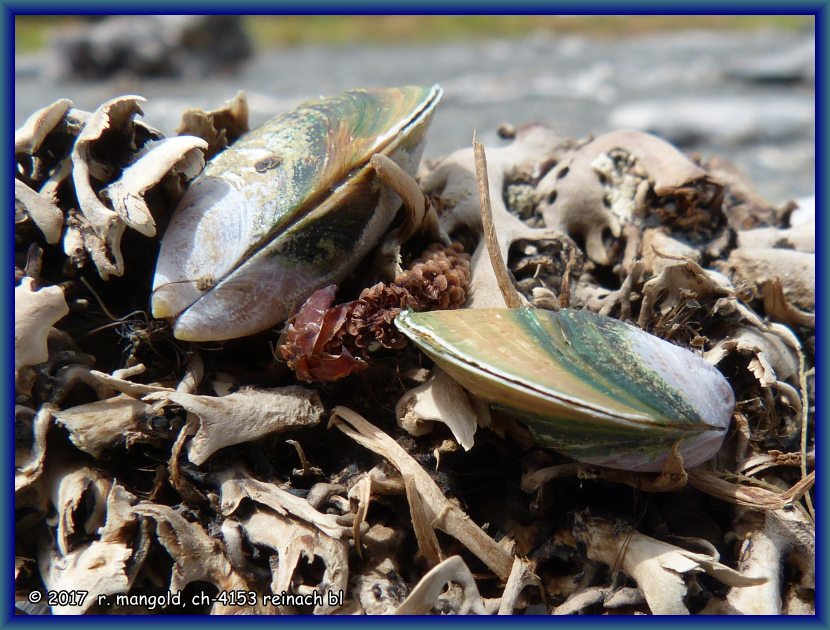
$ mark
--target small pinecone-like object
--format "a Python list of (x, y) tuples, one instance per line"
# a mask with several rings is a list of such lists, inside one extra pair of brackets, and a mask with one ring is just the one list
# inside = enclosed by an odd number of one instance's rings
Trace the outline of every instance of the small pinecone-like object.
[(413, 264), (411, 270), (401, 273), (390, 286), (381, 283), (363, 290), (358, 299), (348, 303), (332, 306), (336, 289), (333, 285), (317, 291), (305, 302), (280, 339), (278, 352), (300, 379), (310, 382), (331, 382), (366, 368), (370, 352), (379, 348), (399, 349), (406, 344), (406, 339), (394, 324), (395, 317), (405, 308), (418, 311), (459, 308), (463, 305), (469, 292), (470, 260), (459, 243), (447, 247), (435, 245), (426, 250)]
[(465, 303), (469, 289), (470, 275), (470, 256), (463, 252), (463, 247), (458, 243), (454, 243), (447, 247), (437, 244), (430, 247), (413, 264), (411, 270), (399, 274), (395, 279), (394, 284), (407, 290), (415, 301), (414, 310), (442, 310), (459, 308)]
[(411, 269), (398, 275), (390, 286), (381, 283), (363, 290), (356, 301), (339, 336), (344, 346), (348, 348), (357, 356), (365, 356), (366, 351), (380, 346), (388, 348), (402, 348), (406, 343), (406, 337), (394, 326), (394, 320), (401, 310), (410, 309), (418, 311), (459, 308), (464, 304), (469, 290), (470, 270), (470, 257), (457, 242), (447, 246), (437, 244), (430, 247), (413, 263)]
[(354, 302), (339, 336), (343, 344), (357, 356), (365, 356), (367, 351), (379, 345), (388, 348), (402, 348), (405, 344), (405, 339), (394, 325), (394, 319), (401, 310), (416, 307), (415, 302), (406, 290), (393, 284), (389, 286), (379, 283), (371, 287), (363, 290), (358, 298)]

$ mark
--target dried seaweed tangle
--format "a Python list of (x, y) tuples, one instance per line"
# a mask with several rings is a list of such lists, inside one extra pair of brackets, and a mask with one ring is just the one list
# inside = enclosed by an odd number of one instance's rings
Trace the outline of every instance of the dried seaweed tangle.
[[(698, 469), (636, 474), (582, 466), (536, 447), (523, 427), (472, 397), (407, 344), (391, 322), (400, 309), (504, 306), (482, 233), (474, 150), (465, 148), (423, 168), (418, 181), (438, 222), (398, 248), (405, 271), (378, 285), (364, 267), (339, 288), (324, 289), (300, 307), (285, 329), (219, 344), (184, 344), (146, 313), (158, 239), (181, 193), (205, 162), (247, 129), (247, 108), (242, 94), (221, 110), (185, 114), (179, 137), (167, 138), (140, 119), (142, 97), (117, 97), (90, 114), (63, 99), (35, 113), (15, 135), (15, 456), (15, 570), (17, 610), (22, 614), (144, 613), (281, 614), (637, 614), (814, 614), (815, 533), (811, 500), (814, 458), (815, 224), (792, 204), (769, 205), (724, 161), (692, 159), (653, 135), (619, 130), (588, 141), (566, 140), (542, 125), (520, 126), (504, 146), (487, 150), (487, 185), (498, 254), (512, 276), (520, 300), (541, 308), (581, 307), (624, 319), (703, 355), (729, 378), (738, 402), (730, 436), (716, 458)], [(34, 591), (69, 593), (61, 600), (29, 598)]]

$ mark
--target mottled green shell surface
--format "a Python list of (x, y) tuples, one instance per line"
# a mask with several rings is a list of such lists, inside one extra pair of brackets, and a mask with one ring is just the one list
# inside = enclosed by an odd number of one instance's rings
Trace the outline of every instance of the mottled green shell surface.
[(373, 155), (382, 152), (414, 176), (421, 156), (426, 130), (442, 91), (437, 87), (410, 86), (399, 88), (356, 90), (305, 104), (264, 124), (212, 159), (181, 200), (163, 237), (154, 280), (152, 310), (155, 317), (175, 318), (174, 333), (180, 339), (199, 341), (227, 339), (253, 334), (284, 321), (292, 310), (317, 288), (342, 280), (368, 252), (387, 229), (400, 203), (397, 195), (379, 184), (368, 162)]
[(395, 320), (400, 329), (464, 387), (490, 403), (521, 418), (541, 445), (583, 462), (628, 470), (659, 471), (674, 443), (681, 440), (680, 451), (688, 468), (707, 460), (720, 448), (735, 405), (732, 389), (720, 372), (697, 355), (620, 321), (581, 310), (548, 311), (521, 307), (517, 309), (471, 309), (417, 313), (406, 311)]

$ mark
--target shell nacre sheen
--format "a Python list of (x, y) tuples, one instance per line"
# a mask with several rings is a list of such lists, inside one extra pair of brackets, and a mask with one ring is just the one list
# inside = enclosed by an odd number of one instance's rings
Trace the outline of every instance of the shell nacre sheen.
[(173, 335), (182, 340), (201, 341), (230, 339), (249, 335), (279, 324), (317, 288), (341, 281), (375, 245), (392, 221), (401, 202), (395, 193), (380, 184), (368, 163), (373, 154), (384, 153), (413, 176), (419, 164), (427, 128), (442, 91), (438, 86), (357, 90), (306, 103), (261, 125), (211, 160), (187, 190), (173, 214), (162, 241), (153, 285), (152, 312), (156, 318), (175, 318)]
[(731, 385), (717, 369), (693, 353), (621, 321), (583, 310), (564, 309), (557, 312), (528, 308), (511, 309), (468, 309), (417, 313), (405, 310), (396, 320), (397, 327), (466, 389), (498, 408), (506, 409), (526, 424), (541, 445), (585, 463), (634, 471), (660, 471), (674, 443), (682, 439), (679, 450), (688, 469), (710, 459), (720, 448), (730, 422), (735, 403)]

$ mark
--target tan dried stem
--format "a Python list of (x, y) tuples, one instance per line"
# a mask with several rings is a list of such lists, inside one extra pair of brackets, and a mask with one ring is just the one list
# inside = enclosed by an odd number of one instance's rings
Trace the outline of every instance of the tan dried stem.
[[(761, 482), (746, 475), (727, 475), (742, 483), (737, 483), (727, 480), (725, 473), (712, 472), (701, 468), (686, 470), (688, 485), (726, 502), (761, 510), (775, 510), (794, 505), (801, 499), (815, 482), (815, 471), (810, 472), (807, 476), (786, 491), (781, 491), (772, 486), (761, 486)], [(595, 467), (577, 463), (569, 463), (540, 469), (524, 474), (521, 481), (521, 487), (524, 492), (529, 493), (536, 491), (552, 480), (575, 476), (581, 479), (596, 479), (608, 482), (625, 484), (642, 491), (653, 492), (677, 491), (677, 483), (667, 483), (668, 478), (663, 475), (672, 471), (664, 470), (659, 477), (651, 474)]]
[(627, 275), (625, 279), (618, 290), (614, 291), (604, 298), (599, 313), (602, 315), (609, 315), (616, 304), (620, 303), (620, 319), (624, 321), (631, 319), (631, 295), (634, 287), (639, 281), (643, 272), (644, 266), (642, 260), (636, 260), (631, 264)]
[[(808, 478), (807, 466), (808, 455), (807, 448), (807, 436), (809, 416), (809, 404), (807, 378), (806, 361), (803, 351), (798, 351), (800, 361), (799, 368), (799, 382), (802, 400), (801, 407), (801, 441), (800, 445), (801, 455), (801, 463), (802, 483)], [(812, 520), (815, 521), (815, 512), (809, 492), (805, 492), (804, 497), (808, 511)]]
[(299, 476), (316, 475), (322, 475), (322, 472), (320, 468), (310, 465), (306, 455), (302, 446), (298, 441), (291, 439), (286, 440), (286, 444), (293, 446), (298, 456), (302, 468), (294, 470), (294, 474)]
[(570, 304), (571, 291), (570, 282), (570, 278), (577, 261), (577, 254), (575, 249), (570, 249), (568, 259), (563, 273), (560, 287), (559, 304), (560, 308), (568, 308)]
[(501, 255), (497, 236), (493, 220), (492, 209), (490, 198), (486, 158), (484, 146), (474, 138), (473, 143), (475, 158), (476, 173), (483, 229), (483, 235), (492, 266), (495, 273), (502, 296), (508, 308), (517, 308), (522, 306), (523, 302), (511, 279), (505, 262)]
[(415, 179), (390, 158), (382, 154), (374, 154), (370, 160), (370, 164), (380, 181), (400, 197), (404, 208), (404, 223), (386, 235), (378, 248), (374, 265), (382, 273), (394, 278), (401, 270), (399, 264), (401, 245), (418, 232), (425, 234), (434, 242), (440, 242), (446, 245), (450, 244), (450, 238), (439, 228), (437, 215)]
[(355, 517), (352, 534), (353, 536), (355, 549), (359, 558), (363, 560), (362, 548), (360, 538), (360, 525), (365, 522), (371, 500), (372, 483), (371, 479), (368, 475), (363, 478), (354, 486), (355, 494), (357, 501), (357, 508), (355, 512)]
[(815, 471), (810, 472), (807, 476), (785, 491), (780, 492), (757, 486), (758, 481), (743, 475), (731, 475), (736, 478), (757, 485), (741, 485), (731, 482), (724, 478), (724, 474), (697, 469), (688, 471), (689, 477), (688, 484), (701, 491), (728, 502), (747, 507), (764, 510), (777, 510), (796, 504), (815, 482)]
[(515, 557), (510, 576), (505, 587), (498, 610), (498, 615), (505, 615), (512, 614), (519, 596), (524, 589), (528, 586), (536, 586), (541, 594), (543, 599), (545, 599), (546, 594), (540, 578), (533, 571), (533, 567), (529, 561), (518, 557)]
[(184, 500), (192, 504), (200, 505), (207, 503), (207, 498), (197, 486), (192, 483), (182, 474), (179, 462), (186, 442), (190, 436), (196, 433), (199, 423), (197, 416), (191, 415), (180, 431), (173, 445), (168, 463), (168, 473), (171, 486), (175, 489)]
[(426, 615), (431, 611), (448, 582), (453, 582), (461, 585), (463, 592), (462, 604), (458, 614), (487, 614), (472, 574), (460, 556), (451, 556), (433, 568), (423, 576), (407, 598), (395, 611), (395, 615)]
[[(331, 423), (348, 436), (365, 447), (385, 457), (403, 476), (411, 506), (417, 510), (423, 507), (429, 529), (438, 528), (452, 536), (466, 547), (489, 567), (500, 579), (505, 580), (509, 577), (513, 562), (513, 556), (492, 539), (457, 506), (448, 500), (424, 469), (391, 438), (354, 411), (342, 406), (337, 406), (332, 410)], [(435, 555), (422, 547), (421, 551), (427, 557)], [(411, 495), (417, 495), (417, 499), (411, 499)], [(416, 525), (424, 533), (422, 525)], [(413, 525), (417, 515), (413, 514)]]
[(420, 552), (431, 566), (439, 564), (444, 558), (434, 528), (433, 522), (438, 511), (428, 510), (424, 500), (419, 491), (418, 483), (413, 476), (407, 475), (402, 471), (407, 500), (409, 505), (413, 528)]
[(360, 541), (361, 526), (365, 522), (371, 500), (372, 494), (400, 495), (406, 493), (406, 487), (402, 478), (396, 472), (391, 478), (385, 469), (385, 464), (380, 464), (361, 476), (349, 490), (348, 496), (351, 501), (357, 501), (357, 507), (354, 511), (355, 515), (353, 526), (353, 535), (355, 548), (359, 557), (362, 558), (362, 547)]
[(625, 273), (630, 273), (632, 264), (639, 258), (642, 240), (642, 232), (640, 227), (634, 223), (626, 223), (622, 229), (622, 234), (626, 243), (621, 263), (622, 269)]
[(692, 552), (647, 536), (632, 528), (621, 528), (617, 523), (592, 516), (586, 511), (575, 515), (574, 534), (577, 541), (585, 545), (587, 558), (612, 566), (618, 566), (627, 575), (634, 579), (642, 591), (652, 614), (689, 615), (684, 600), (689, 589), (682, 575), (704, 572), (725, 584), (735, 587), (746, 587), (767, 582), (766, 576), (751, 576), (740, 573), (718, 562), (717, 556)]
[(424, 220), (428, 210), (428, 203), (423, 193), (418, 186), (416, 181), (390, 158), (381, 154), (375, 154), (370, 160), (370, 164), (375, 171), (378, 177), (383, 183), (396, 192), (401, 199), (404, 206), (408, 211), (405, 215), (405, 222), (389, 236), (394, 235), (398, 244), (404, 242), (417, 231)]
[(762, 292), (764, 311), (768, 317), (786, 324), (798, 326), (804, 326), (813, 329), (815, 328), (815, 313), (802, 310), (795, 307), (788, 301), (784, 293), (784, 288), (780, 278), (776, 276), (762, 284)]

